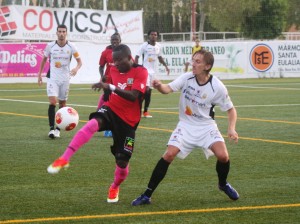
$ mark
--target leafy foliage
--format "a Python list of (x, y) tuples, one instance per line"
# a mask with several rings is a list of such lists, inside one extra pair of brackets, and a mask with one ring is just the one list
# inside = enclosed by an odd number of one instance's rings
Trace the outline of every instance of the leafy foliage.
[(260, 9), (257, 13), (252, 16), (246, 16), (243, 22), (242, 29), (244, 36), (253, 39), (273, 39), (280, 36), (285, 26), (285, 20), (287, 12), (287, 4), (285, 0), (261, 0), (261, 4)]
[(259, 10), (259, 6), (260, 0), (233, 0), (229, 1), (217, 0), (209, 0), (206, 4), (204, 9), (207, 13), (212, 27), (214, 27), (219, 31), (240, 31), (241, 27), (241, 23), (246, 16), (251, 16), (255, 14)]
[(295, 25), (297, 29), (298, 28), (300, 27), (300, 7), (299, 0), (289, 0), (287, 1), (288, 5), (288, 10), (286, 22), (286, 27), (287, 31), (291, 26)]

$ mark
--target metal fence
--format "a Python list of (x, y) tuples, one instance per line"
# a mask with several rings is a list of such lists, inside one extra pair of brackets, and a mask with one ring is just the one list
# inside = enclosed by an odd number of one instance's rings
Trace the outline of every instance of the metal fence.
[[(202, 41), (218, 41), (241, 40), (243, 39), (242, 35), (238, 32), (196, 32), (198, 33), (184, 32), (178, 33), (174, 32), (176, 33), (160, 33), (160, 38), (159, 36), (161, 42), (176, 41), (192, 41), (196, 38), (198, 38)], [(146, 41), (147, 39), (147, 34), (144, 34), (144, 37)]]
[(281, 39), (288, 40), (300, 40), (300, 32), (283, 32), (282, 34), (283, 38)]
[[(237, 41), (246, 40), (243, 36), (243, 34), (238, 32), (203, 32), (193, 33), (190, 32), (186, 33), (160, 33), (160, 40), (161, 42), (174, 41), (192, 41), (196, 37), (200, 39), (202, 41)], [(300, 32), (283, 32), (281, 36), (276, 39), (280, 40), (300, 40)], [(145, 41), (147, 38), (147, 34), (145, 34)]]

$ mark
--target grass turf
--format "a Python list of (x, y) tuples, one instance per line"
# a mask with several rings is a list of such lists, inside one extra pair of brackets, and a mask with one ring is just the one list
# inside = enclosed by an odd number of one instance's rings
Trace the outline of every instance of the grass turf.
[[(1, 154), (0, 161), (1, 166), (0, 175), (0, 223), (182, 223), (298, 223), (300, 219), (300, 164), (300, 118), (299, 114), (300, 104), (300, 79), (285, 79), (276, 79), (224, 80), (239, 114), (237, 128), (240, 138), (238, 145), (227, 143), (231, 159), (231, 169), (228, 181), (240, 192), (240, 200), (233, 202), (217, 189), (217, 178), (215, 170), (215, 158), (205, 159), (201, 151), (197, 150), (184, 160), (176, 159), (170, 167), (166, 177), (157, 189), (152, 198), (152, 204), (148, 206), (134, 207), (130, 205), (131, 201), (144, 191), (154, 167), (165, 149), (165, 145), (178, 120), (178, 93), (163, 95), (153, 91), (151, 109), (152, 119), (142, 119), (136, 135), (135, 151), (130, 164), (130, 174), (121, 187), (120, 200), (117, 204), (107, 204), (106, 200), (108, 188), (113, 179), (115, 163), (109, 149), (112, 139), (103, 137), (103, 133), (98, 133), (71, 160), (70, 168), (56, 175), (49, 175), (46, 171), (47, 166), (62, 153), (76, 131), (87, 121), (89, 113), (94, 111), (100, 94), (92, 91), (89, 85), (72, 85), (68, 103), (78, 111), (80, 116), (80, 123), (74, 132), (62, 132), (61, 138), (53, 140), (48, 138), (48, 126), (47, 113), (48, 103), (45, 88), (38, 88), (36, 84), (1, 84), (0, 95), (0, 149)], [(226, 114), (216, 108), (216, 119), (224, 136), (226, 135), (227, 121)]]

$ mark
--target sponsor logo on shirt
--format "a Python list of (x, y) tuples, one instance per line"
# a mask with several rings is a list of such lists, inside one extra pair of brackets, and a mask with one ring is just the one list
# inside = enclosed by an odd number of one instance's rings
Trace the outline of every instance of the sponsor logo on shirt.
[(132, 78), (128, 78), (127, 81), (128, 86), (132, 86), (134, 79)]
[(124, 90), (127, 86), (127, 84), (125, 83), (121, 84), (123, 83), (118, 83), (118, 86), (119, 88)]
[(128, 152), (132, 153), (134, 146), (134, 139), (130, 137), (126, 137), (124, 144), (124, 150), (126, 150)]

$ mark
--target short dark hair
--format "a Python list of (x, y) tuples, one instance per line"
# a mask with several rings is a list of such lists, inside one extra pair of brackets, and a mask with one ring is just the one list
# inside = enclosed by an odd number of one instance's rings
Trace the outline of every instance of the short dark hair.
[(117, 32), (116, 32), (110, 36), (119, 36), (120, 38), (120, 34)]
[(121, 44), (117, 46), (113, 49), (113, 52), (117, 52), (118, 51), (123, 52), (121, 53), (125, 56), (131, 56), (131, 52), (130, 48), (126, 45), (125, 44)]
[(121, 37), (119, 33), (117, 32), (115, 32), (115, 33), (111, 35), (111, 39), (113, 36), (118, 36), (121, 41)]
[(152, 32), (156, 32), (157, 34), (157, 36), (159, 36), (159, 32), (153, 29), (148, 31), (148, 37)]
[(65, 28), (67, 32), (67, 26), (64, 24), (59, 24), (57, 27), (57, 32), (59, 28)]

